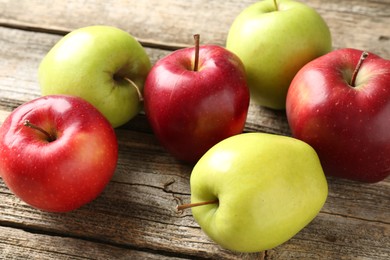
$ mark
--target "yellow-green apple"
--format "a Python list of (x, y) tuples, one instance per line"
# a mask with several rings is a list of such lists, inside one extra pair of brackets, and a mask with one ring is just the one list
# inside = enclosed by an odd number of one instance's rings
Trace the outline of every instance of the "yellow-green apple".
[(88, 26), (73, 31), (58, 41), (42, 60), (39, 69), (39, 78), (42, 95), (63, 94), (79, 96), (93, 104), (110, 122), (114, 128), (125, 123), (135, 116), (141, 108), (143, 85), (151, 66), (149, 58), (144, 49), (136, 39), (128, 33), (120, 29), (109, 26)]
[(79, 97), (58, 95), (50, 95), (32, 100), (16, 108), (6, 119), (0, 128), (0, 176), (12, 192), (24, 201), (34, 207), (45, 211), (58, 212), (64, 212), (76, 209), (96, 198), (103, 190), (111, 178), (115, 171), (118, 155), (117, 139), (113, 128), (103, 115), (92, 105)]
[(239, 56), (245, 66), (252, 100), (256, 103), (274, 109), (284, 109), (287, 91), (291, 81), (300, 68), (308, 62), (330, 51), (332, 46), (329, 28), (321, 16), (312, 8), (302, 3), (288, 0), (264, 0), (249, 6), (238, 15), (231, 26), (227, 38), (226, 47)]
[(374, 54), (355, 49), (347, 48), (336, 50), (309, 63), (300, 70), (292, 81), (287, 97), (287, 117), (293, 136), (307, 142), (317, 151), (326, 174), (366, 182), (378, 182), (387, 177), (390, 173), (390, 61), (382, 58)]
[(327, 182), (318, 157), (314, 149), (304, 142), (290, 137), (261, 133), (246, 133), (233, 136), (222, 141), (210, 149), (198, 162), (193, 169), (190, 180), (191, 190), (191, 204), (179, 205), (178, 210), (192, 207), (192, 212), (195, 219), (206, 234), (217, 243), (223, 247), (234, 251), (245, 252), (257, 252), (273, 248), (285, 242), (295, 235), (316, 217), (326, 200), (328, 192)]
[(199, 46), (199, 40), (195, 40), (195, 47), (182, 49), (176, 51), (159, 60), (152, 68), (146, 80), (144, 92), (144, 106), (146, 115), (155, 134), (163, 146), (178, 159), (190, 163), (194, 163), (210, 148), (218, 142), (228, 137), (243, 132), (249, 105), (249, 93), (243, 64), (237, 56), (221, 46), (211, 45), (205, 45)]

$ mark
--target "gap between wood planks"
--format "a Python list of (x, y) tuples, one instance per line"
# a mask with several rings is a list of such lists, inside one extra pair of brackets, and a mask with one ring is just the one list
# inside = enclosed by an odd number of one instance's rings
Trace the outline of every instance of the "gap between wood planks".
[[(72, 31), (66, 28), (54, 27), (42, 27), (34, 26), (28, 23), (17, 22), (13, 21), (12, 23), (8, 23), (0, 21), (0, 27), (3, 27), (13, 29), (23, 30), (33, 32), (41, 32), (51, 34), (61, 35), (63, 36)], [(184, 44), (178, 43), (168, 43), (160, 42), (152, 40), (138, 38), (133, 35), (141, 44), (142, 46), (157, 49), (172, 51), (183, 48), (192, 46)]]
[[(39, 229), (32, 227), (27, 226), (9, 221), (0, 221), (0, 226), (3, 227), (21, 230), (28, 233), (32, 234), (56, 237), (75, 239), (93, 243), (96, 244), (106, 245), (116, 247), (122, 249), (136, 251), (158, 255), (169, 257), (181, 258), (186, 259), (190, 259), (194, 257), (193, 255), (180, 253), (176, 252), (172, 252), (160, 250), (153, 250), (149, 248), (140, 248), (135, 246), (122, 244), (104, 240), (100, 240), (96, 238), (78, 236), (74, 235), (70, 235), (66, 233), (60, 232), (54, 232), (52, 231)], [(197, 259), (208, 259), (206, 258), (197, 256)]]
[(390, 225), (390, 222), (387, 222), (379, 220), (374, 220), (365, 218), (357, 217), (350, 215), (343, 214), (339, 213), (329, 212), (321, 210), (320, 213), (333, 216), (340, 217), (348, 219), (352, 219), (360, 221), (364, 221), (365, 222), (381, 224), (386, 225)]

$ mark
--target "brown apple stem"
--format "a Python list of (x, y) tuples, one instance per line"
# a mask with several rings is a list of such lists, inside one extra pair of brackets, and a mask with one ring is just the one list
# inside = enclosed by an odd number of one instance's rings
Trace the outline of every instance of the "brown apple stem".
[(178, 211), (180, 211), (190, 208), (206, 205), (213, 204), (218, 204), (219, 202), (219, 200), (217, 199), (215, 200), (208, 201), (202, 202), (194, 203), (178, 205), (177, 208)]
[(195, 43), (195, 55), (194, 66), (193, 70), (195, 71), (198, 71), (199, 57), (199, 51), (200, 39), (200, 35), (198, 34), (196, 34), (192, 37), (194, 37)]
[(357, 65), (353, 73), (351, 78), (350, 85), (353, 87), (355, 87), (355, 83), (357, 76), (358, 73), (362, 65), (362, 64), (364, 61), (368, 56), (369, 55), (368, 52), (364, 51), (361, 56)]
[(278, 11), (278, 7), (277, 0), (272, 1), (274, 2), (274, 4), (276, 11)]
[(129, 85), (131, 85), (136, 89), (139, 99), (140, 103), (141, 102), (143, 101), (143, 97), (141, 92), (138, 86), (130, 79), (126, 77), (124, 77), (124, 81), (125, 80), (131, 84)]
[(23, 124), (25, 124), (23, 125), (39, 131), (45, 135), (47, 136), (49, 142), (51, 142), (55, 140), (56, 140), (55, 136), (52, 135), (40, 127), (33, 124), (28, 120), (25, 120)]

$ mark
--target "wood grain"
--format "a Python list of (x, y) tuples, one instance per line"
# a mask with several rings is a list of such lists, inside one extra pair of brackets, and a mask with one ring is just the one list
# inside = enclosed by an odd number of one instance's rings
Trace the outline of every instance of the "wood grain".
[[(62, 214), (45, 213), (32, 208), (22, 202), (0, 181), (0, 259), (19, 259), (23, 258), (44, 259), (182, 259), (204, 258), (221, 259), (388, 259), (390, 252), (390, 178), (375, 184), (366, 184), (328, 177), (329, 193), (327, 201), (317, 218), (288, 242), (274, 249), (254, 254), (239, 254), (220, 248), (205, 235), (194, 220), (189, 210), (179, 215), (175, 209), (178, 201), (188, 202), (190, 198), (189, 179), (192, 167), (176, 161), (161, 147), (151, 131), (144, 114), (140, 114), (124, 126), (116, 129), (120, 150), (118, 165), (114, 177), (103, 193), (93, 202), (73, 212)], [(173, 50), (193, 44), (191, 34), (200, 33), (202, 42), (224, 45), (229, 26), (240, 11), (256, 0), (232, 1), (183, 1), (178, 0), (80, 1), (0, 0), (0, 125), (14, 108), (40, 95), (37, 71), (40, 61), (51, 47), (67, 32), (86, 25), (105, 24), (119, 27), (133, 34), (142, 42), (153, 63)], [(302, 1), (315, 8), (324, 18), (332, 31), (334, 48), (352, 47), (371, 51), (390, 59), (390, 2), (386, 0), (368, 0), (334, 1), (307, 0)], [(274, 111), (251, 104), (245, 128), (245, 132), (263, 132), (286, 135), (290, 134), (284, 111)]]

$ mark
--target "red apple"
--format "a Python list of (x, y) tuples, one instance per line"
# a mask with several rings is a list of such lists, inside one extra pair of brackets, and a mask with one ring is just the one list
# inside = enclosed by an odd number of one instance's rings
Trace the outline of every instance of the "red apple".
[(318, 153), (326, 174), (364, 182), (377, 182), (382, 180), (390, 174), (390, 61), (373, 54), (354, 49), (340, 49), (325, 55), (305, 65), (297, 74), (292, 82), (287, 95), (286, 107), (287, 117), (293, 136), (310, 144)]
[(190, 163), (195, 163), (207, 150), (220, 141), (230, 136), (241, 133), (244, 127), (249, 105), (249, 92), (246, 79), (244, 66), (239, 58), (233, 53), (222, 47), (214, 45), (204, 45), (199, 47), (197, 40), (196, 47), (180, 49), (159, 60), (152, 68), (146, 80), (144, 90), (144, 102), (145, 112), (152, 128), (158, 139), (165, 148), (178, 159)]
[(6, 119), (0, 128), (0, 175), (10, 190), (24, 201), (32, 206), (42, 210), (56, 212), (64, 212), (76, 209), (96, 198), (103, 190), (111, 178), (115, 170), (118, 156), (118, 146), (115, 132), (104, 116), (92, 105), (80, 98), (68, 96), (45, 96), (26, 103), (14, 110)]

